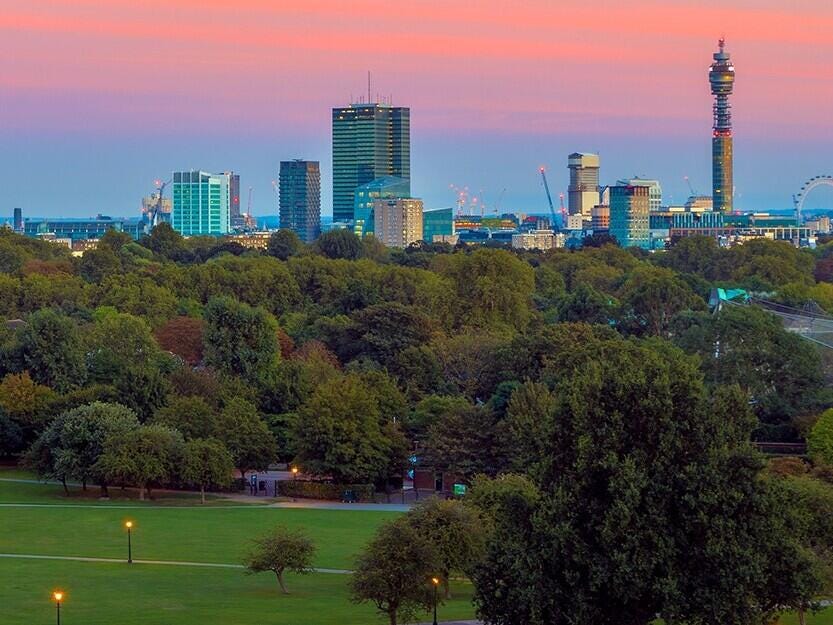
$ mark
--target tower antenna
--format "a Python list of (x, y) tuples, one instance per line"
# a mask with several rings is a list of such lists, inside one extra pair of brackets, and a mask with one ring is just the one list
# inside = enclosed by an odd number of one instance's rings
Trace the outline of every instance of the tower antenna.
[(372, 72), (368, 71), (368, 99), (367, 101), (369, 105), (371, 102), (371, 73)]

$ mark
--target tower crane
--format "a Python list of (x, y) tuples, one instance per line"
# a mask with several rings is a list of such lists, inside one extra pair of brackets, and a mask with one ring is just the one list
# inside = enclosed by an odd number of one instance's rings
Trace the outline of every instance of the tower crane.
[(494, 213), (496, 216), (499, 215), (499, 207), (506, 191), (506, 190), (505, 186), (500, 192), (494, 206)]
[(565, 224), (567, 223), (567, 217), (568, 213), (564, 203), (565, 196), (563, 192), (559, 194), (560, 207), (560, 211), (562, 219), (562, 223)]
[(557, 230), (556, 221), (556, 215), (553, 202), (545, 173), (545, 169), (542, 165), (539, 170), (541, 175), (546, 193), (550, 211), (552, 222), (552, 226), (553, 230)]
[(696, 197), (697, 193), (692, 184), (687, 174), (684, 178), (684, 179), (688, 186), (691, 193), (691, 196)]

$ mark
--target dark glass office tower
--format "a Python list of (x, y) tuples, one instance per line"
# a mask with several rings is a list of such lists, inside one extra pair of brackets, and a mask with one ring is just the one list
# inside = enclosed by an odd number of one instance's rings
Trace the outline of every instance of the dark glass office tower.
[(320, 169), (318, 161), (308, 161), (298, 159), (290, 161), (284, 161), (280, 162), (279, 183), (279, 219), (280, 227), (294, 231), (302, 241), (309, 243), (315, 240), (320, 232)]
[(725, 50), (725, 40), (720, 39), (718, 52), (713, 54), (714, 61), (709, 70), (711, 92), (714, 97), (713, 114), (712, 161), (713, 187), (713, 210), (730, 213), (733, 208), (733, 139), (730, 102), (728, 97), (732, 94), (735, 77), (735, 70), (729, 54)]
[(403, 107), (393, 107), (386, 104), (373, 103), (369, 104), (353, 104), (347, 107), (332, 109), (333, 151), (333, 221), (352, 221), (354, 217), (354, 195), (356, 188), (381, 177), (392, 176), (410, 180), (410, 109)]

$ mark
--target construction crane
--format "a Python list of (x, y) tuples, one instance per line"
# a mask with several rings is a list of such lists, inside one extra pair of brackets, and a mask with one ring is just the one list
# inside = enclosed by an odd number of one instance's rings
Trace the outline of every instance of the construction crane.
[(567, 223), (567, 217), (568, 213), (564, 201), (565, 196), (563, 192), (559, 194), (560, 207), (560, 211), (562, 219), (562, 223), (565, 224)]
[(553, 230), (557, 230), (556, 219), (556, 214), (553, 202), (545, 173), (545, 169), (542, 165), (539, 170), (541, 175), (546, 193), (550, 211), (552, 222), (552, 226)]
[(247, 216), (251, 216), (252, 212), (252, 199), (253, 187), (250, 186), (248, 190), (247, 214)]
[(499, 208), (507, 188), (503, 188), (500, 192), (494, 206), (494, 213), (496, 216), (499, 215)]
[(692, 197), (697, 197), (697, 193), (692, 184), (688, 176), (686, 175), (684, 179), (688, 186)]

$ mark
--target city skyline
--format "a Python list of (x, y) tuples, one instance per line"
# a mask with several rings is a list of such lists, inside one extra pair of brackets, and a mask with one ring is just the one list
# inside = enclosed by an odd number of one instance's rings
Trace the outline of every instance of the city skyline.
[[(225, 4), (182, 0), (144, 2), (140, 8), (117, 1), (45, 2), (37, 0), (0, 16), (9, 67), (0, 76), (0, 92), (6, 111), (0, 135), (7, 202), (0, 214), (9, 216), (17, 205), (29, 216), (137, 215), (142, 196), (152, 192), (154, 179), (184, 167), (240, 172), (243, 199), (251, 185), (255, 215), (278, 213), (271, 185), (279, 161), (298, 157), (322, 162), (322, 214), (331, 214), (330, 110), (366, 94), (366, 70), (373, 72), (373, 93), (412, 110), (412, 191), (431, 208), (454, 205), (450, 184), (465, 185), (492, 205), (505, 186), (501, 211), (546, 212), (546, 201), (536, 169), (545, 164), (554, 191), (567, 191), (566, 154), (579, 151), (600, 153), (602, 185), (633, 176), (660, 179), (667, 202), (682, 203), (688, 194), (685, 175), (702, 195), (711, 187), (711, 99), (706, 80), (707, 64), (719, 36), (725, 36), (734, 60), (744, 67), (734, 97), (736, 209), (742, 210), (789, 210), (792, 196), (808, 178), (833, 170), (833, 123), (825, 112), (833, 87), (828, 79), (833, 47), (826, 35), (833, 23), (833, 9), (820, 2), (802, 2), (803, 10), (783, 9), (774, 1), (631, 3), (626, 7), (604, 2), (590, 7), (552, 7), (549, 3), (523, 2), (508, 16), (492, 1), (461, 7), (432, 2), (398, 5), (396, 17), (376, 2), (363, 1), (346, 8), (324, 1), (291, 10), (256, 1), (230, 15)], [(401, 48), (387, 48), (383, 59), (373, 50), (378, 41), (358, 35), (395, 32)], [(807, 200), (806, 208), (833, 205), (831, 192), (823, 189)], [(211, 75), (225, 88), (206, 99), (200, 85)], [(230, 40), (217, 37), (222, 27), (239, 34)], [(299, 23), (320, 36), (299, 36)], [(45, 184), (42, 171), (55, 171)]]

